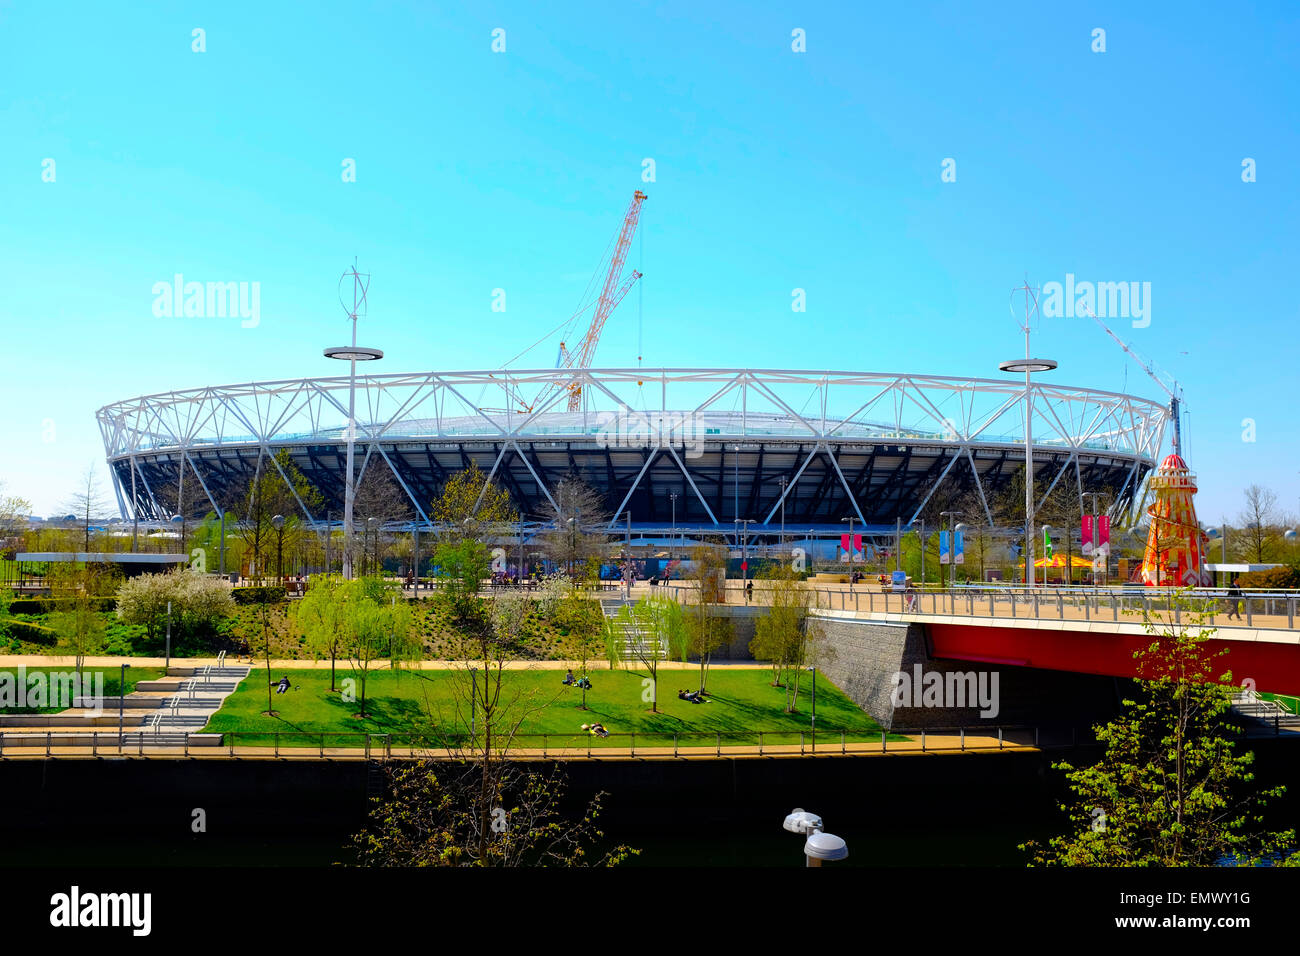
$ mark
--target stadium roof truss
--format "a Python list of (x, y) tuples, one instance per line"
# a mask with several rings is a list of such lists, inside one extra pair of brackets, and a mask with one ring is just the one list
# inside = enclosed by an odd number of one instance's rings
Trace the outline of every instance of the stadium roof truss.
[[(562, 475), (577, 471), (603, 488), (616, 520), (631, 508), (642, 520), (659, 521), (668, 489), (679, 494), (684, 522), (727, 527), (740, 518), (766, 526), (781, 512), (802, 523), (830, 523), (850, 514), (865, 525), (914, 520), (943, 482), (960, 481), (976, 490), (990, 525), (989, 487), (1023, 464), (1025, 409), (1030, 406), (1037, 478), (1044, 498), (1068, 475), (1081, 493), (1090, 484), (1120, 486), (1114, 510), (1133, 507), (1139, 485), (1159, 455), (1170, 413), (1161, 403), (1125, 394), (1035, 382), (1030, 391), (1015, 381), (897, 374), (759, 369), (543, 369), (397, 374), (357, 377), (357, 421), (348, 423), (348, 376), (240, 384), (155, 394), (108, 405), (96, 412), (122, 514), (165, 519), (169, 511), (162, 486), (177, 482), (176, 501), (184, 501), (184, 475), (193, 474), (208, 506), (220, 513), (229, 491), (279, 449), (289, 449), (296, 463), (329, 499), (342, 494), (342, 452), (351, 426), (360, 456), (358, 483), (372, 466), (385, 465), (410, 501), (412, 516), (427, 524), (429, 503), (448, 474), (474, 461), (524, 503), (553, 504), (552, 488)], [(569, 388), (550, 389), (545, 404), (523, 411), (516, 398), (558, 383), (581, 385), (581, 410), (564, 410)], [(324, 519), (298, 503), (311, 524)], [(196, 492), (186, 509), (202, 506)], [(741, 469), (747, 486), (741, 503)]]

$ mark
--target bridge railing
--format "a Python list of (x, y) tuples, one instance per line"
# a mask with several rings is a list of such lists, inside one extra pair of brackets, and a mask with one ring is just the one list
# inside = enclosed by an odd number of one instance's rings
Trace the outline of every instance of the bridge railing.
[[(1213, 627), (1246, 627), (1295, 630), (1300, 603), (1300, 594), (1294, 591), (1246, 592), (1229, 597), (1225, 589), (1112, 588), (980, 586), (900, 591), (881, 588), (875, 581), (864, 581), (853, 587), (808, 586), (812, 605), (821, 610), (928, 617), (945, 616), (1086, 622), (1140, 622), (1146, 619), (1167, 619), (1179, 624), (1199, 610)], [(759, 580), (750, 588), (729, 580), (724, 593), (726, 605), (769, 606), (775, 595), (770, 581)], [(657, 589), (681, 602), (695, 600), (692, 587), (674, 583)]]

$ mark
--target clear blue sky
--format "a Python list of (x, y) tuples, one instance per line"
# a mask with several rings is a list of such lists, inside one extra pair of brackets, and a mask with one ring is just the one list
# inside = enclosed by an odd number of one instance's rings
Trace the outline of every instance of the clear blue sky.
[[(103, 450), (92, 412), (107, 402), (170, 388), (332, 373), (319, 349), (346, 336), (335, 283), (354, 255), (374, 276), (363, 340), (386, 349), (385, 371), (496, 367), (572, 312), (635, 187), (649, 192), (642, 221), (645, 364), (828, 368), (986, 376), (1023, 346), (1008, 310), (1009, 289), (1023, 281), (1150, 281), (1151, 326), (1116, 330), (1185, 384), (1202, 517), (1236, 513), (1245, 484), (1269, 485), (1293, 513), (1300, 495), (1295, 360), (1300, 341), (1297, 68), (1300, 4), (801, 3), (317, 3), (93, 4), (0, 2), (0, 320), (6, 343), (1, 481), (50, 515)], [(1054, 381), (1161, 395), (1088, 319), (1043, 319), (1034, 350), (1062, 362)], [(190, 279), (261, 283), (261, 322), (154, 317), (152, 286), (180, 272)], [(607, 327), (596, 365), (634, 365), (639, 337), (635, 291)], [(794, 287), (807, 289), (807, 313), (790, 312)], [(507, 289), (508, 312), (490, 311), (495, 287)], [(642, 158), (656, 159), (656, 182), (641, 183)], [(807, 53), (791, 52), (792, 29), (806, 30)], [(939, 180), (946, 157), (957, 160), (957, 182)], [(1242, 183), (1243, 158), (1257, 161), (1257, 182)], [(343, 159), (356, 159), (357, 182), (341, 182)], [(206, 30), (206, 53), (191, 52), (193, 28)], [(506, 53), (492, 53), (492, 29), (506, 30)], [(1096, 27), (1106, 29), (1106, 53), (1091, 52)], [(1244, 418), (1255, 419), (1256, 442), (1242, 441)], [(42, 182), (44, 159), (55, 159), (56, 182)]]

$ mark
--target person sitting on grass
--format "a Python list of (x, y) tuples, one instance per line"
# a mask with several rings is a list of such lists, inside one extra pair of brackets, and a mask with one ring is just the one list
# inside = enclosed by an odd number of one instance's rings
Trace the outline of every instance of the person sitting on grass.
[(561, 684), (567, 686), (575, 684), (575, 678), (571, 667), (567, 672)]
[(586, 689), (588, 690), (592, 689), (592, 684), (588, 677), (584, 675), (583, 677), (579, 678), (575, 681), (575, 686), (581, 689)]

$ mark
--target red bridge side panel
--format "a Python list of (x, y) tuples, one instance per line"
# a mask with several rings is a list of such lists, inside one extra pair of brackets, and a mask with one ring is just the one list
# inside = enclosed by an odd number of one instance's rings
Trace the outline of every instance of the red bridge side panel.
[[(1152, 636), (994, 626), (990, 627), (940, 623), (926, 624), (934, 657), (988, 663), (1003, 663), (1045, 669), (1121, 677), (1135, 677), (1134, 653), (1154, 642)], [(1219, 660), (1223, 670), (1231, 672), (1235, 685), (1250, 677), (1259, 691), (1293, 694), (1300, 693), (1300, 645), (1213, 639), (1209, 643), (1214, 652), (1228, 647), (1229, 653)]]

